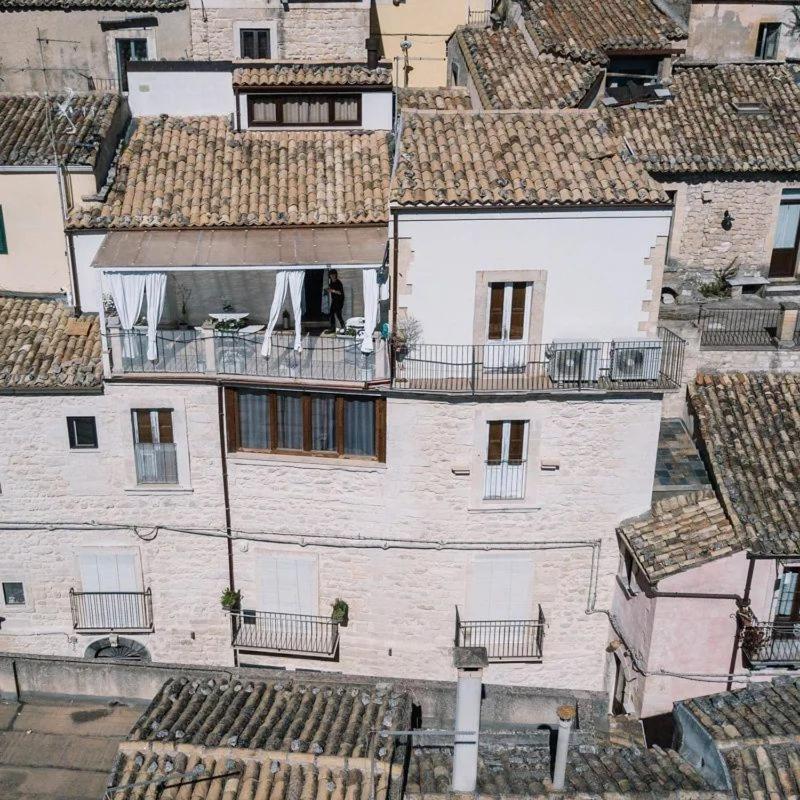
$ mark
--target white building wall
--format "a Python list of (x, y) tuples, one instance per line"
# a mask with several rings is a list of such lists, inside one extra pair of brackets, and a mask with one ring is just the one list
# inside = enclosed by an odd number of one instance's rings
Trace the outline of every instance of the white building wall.
[(211, 71), (205, 69), (193, 70), (189, 66), (186, 71), (165, 70), (161, 72), (152, 70), (138, 71), (131, 67), (128, 74), (129, 86), (128, 101), (132, 117), (151, 116), (166, 114), (177, 116), (228, 115), (234, 113), (235, 103), (230, 69)]
[(431, 344), (472, 344), (477, 275), (478, 271), (525, 270), (546, 272), (546, 292), (542, 329), (542, 342), (558, 339), (610, 341), (615, 338), (640, 336), (650, 317), (652, 294), (651, 281), (661, 281), (648, 261), (659, 238), (669, 234), (670, 210), (657, 209), (644, 211), (506, 212), (469, 213), (445, 212), (399, 214), (400, 259), (398, 304), (422, 324), (422, 341)]
[[(260, 455), (229, 457), (229, 477), (233, 529), (284, 539), (281, 543), (238, 541), (233, 544), (236, 580), (245, 608), (256, 606), (258, 553), (277, 551), (317, 555), (319, 614), (327, 615), (337, 596), (350, 604), (350, 626), (342, 632), (341, 659), (337, 662), (247, 656), (242, 661), (390, 676), (450, 679), (455, 605), (466, 606), (470, 571), (476, 554), (501, 542), (523, 542), (534, 561), (532, 611), (541, 603), (548, 623), (542, 664), (491, 665), (486, 679), (492, 682), (596, 690), (603, 689), (607, 622), (604, 615), (585, 613), (596, 588), (596, 608), (609, 608), (617, 560), (614, 530), (620, 520), (643, 512), (649, 503), (661, 404), (658, 399), (528, 400), (499, 404), (390, 398), (387, 411), (387, 460), (385, 465)], [(0, 634), (0, 650), (81, 655), (98, 636), (79, 635), (73, 643), (68, 593), (77, 580), (76, 548), (81, 545), (138, 548), (145, 585), (153, 589), (155, 633), (139, 637), (157, 661), (232, 664), (228, 623), (219, 609), (219, 595), (228, 583), (225, 540), (162, 530), (150, 541), (155, 525), (225, 530), (215, 388), (210, 386), (108, 384), (104, 396), (0, 398), (0, 516), (6, 523), (27, 520), (56, 522), (55, 530), (4, 530), (3, 580), (22, 575), (33, 608), (12, 611)], [(480, 479), (472, 465), (483, 462), (485, 419), (507, 417), (531, 419), (529, 503), (489, 508), (480, 502)], [(135, 407), (173, 407), (181, 486), (157, 491), (135, 487), (130, 412)], [(69, 451), (65, 418), (68, 414), (96, 415), (100, 447), (95, 451)], [(436, 549), (342, 547), (342, 540), (322, 548), (319, 537), (356, 536), (438, 543)], [(142, 538), (130, 531), (69, 531), (69, 524), (91, 520), (137, 526)], [(592, 589), (592, 543), (599, 543), (598, 583)], [(560, 464), (556, 472), (541, 472), (541, 460)], [(478, 551), (468, 549), (474, 541), (485, 542)], [(455, 475), (467, 466), (472, 475)]]
[(92, 263), (107, 234), (102, 233), (90, 233), (72, 234), (71, 238), (80, 299), (80, 304), (82, 312), (99, 313), (102, 305), (102, 292), (97, 270), (92, 267)]

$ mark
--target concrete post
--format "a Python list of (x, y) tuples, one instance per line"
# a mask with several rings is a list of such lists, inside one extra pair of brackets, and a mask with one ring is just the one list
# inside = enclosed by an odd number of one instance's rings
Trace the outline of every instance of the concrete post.
[(777, 335), (780, 347), (795, 347), (795, 332), (797, 329), (798, 318), (800, 315), (800, 305), (792, 302), (786, 302), (781, 304), (781, 315), (779, 321)]
[(559, 718), (557, 743), (556, 748), (555, 761), (553, 773), (553, 789), (556, 791), (563, 791), (565, 782), (565, 777), (569, 745), (570, 733), (573, 719), (575, 715), (575, 708), (572, 706), (564, 705), (559, 707), (557, 713)]
[(122, 328), (117, 328), (107, 327), (106, 332), (107, 340), (110, 345), (110, 356), (109, 371), (106, 377), (110, 377), (112, 373), (123, 374), (123, 363)]
[(452, 787), (453, 791), (459, 793), (475, 793), (477, 783), (478, 757), (483, 667), (489, 664), (485, 648), (455, 648), (454, 663), (458, 671), (456, 705)]
[(201, 328), (198, 332), (198, 336), (200, 337), (205, 359), (205, 373), (217, 373), (216, 360), (216, 354), (214, 330)]

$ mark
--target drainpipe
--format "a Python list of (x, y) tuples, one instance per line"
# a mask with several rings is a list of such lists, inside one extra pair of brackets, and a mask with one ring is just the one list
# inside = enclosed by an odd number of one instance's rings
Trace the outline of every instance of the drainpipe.
[(453, 792), (464, 793), (475, 793), (477, 784), (478, 754), (483, 668), (489, 664), (485, 647), (457, 647), (454, 651), (454, 665), (458, 671), (456, 703), (452, 787)]
[[(235, 591), (235, 584), (233, 550), (233, 540), (231, 518), (229, 489), (225, 423), (224, 396), (224, 387), (220, 384), (218, 388), (218, 413), (221, 469), (227, 550), (229, 581), (230, 590)], [(236, 617), (231, 615), (231, 624), (232, 644), (235, 636)], [(233, 647), (234, 665), (238, 667), (238, 651)]]
[(570, 735), (572, 724), (575, 714), (575, 706), (563, 705), (558, 708), (557, 713), (559, 719), (557, 741), (553, 777), (553, 791), (564, 791), (566, 769)]

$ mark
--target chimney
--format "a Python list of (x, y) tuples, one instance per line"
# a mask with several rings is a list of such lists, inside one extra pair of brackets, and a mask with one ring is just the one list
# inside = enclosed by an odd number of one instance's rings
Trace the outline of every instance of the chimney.
[(474, 793), (476, 789), (478, 765), (478, 752), (482, 688), (482, 669), (489, 664), (486, 649), (482, 647), (457, 647), (454, 651), (454, 664), (458, 672), (456, 702), (452, 790), (461, 793)]
[(563, 705), (558, 708), (557, 713), (559, 720), (557, 741), (552, 785), (554, 791), (564, 791), (565, 777), (571, 727), (575, 714), (575, 706)]
[(380, 38), (376, 36), (371, 36), (366, 39), (365, 43), (367, 51), (367, 65), (369, 69), (373, 70), (378, 67), (379, 61)]

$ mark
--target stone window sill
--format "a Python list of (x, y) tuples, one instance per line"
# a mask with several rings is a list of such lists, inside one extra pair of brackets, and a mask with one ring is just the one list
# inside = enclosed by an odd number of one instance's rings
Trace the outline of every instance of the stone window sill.
[(293, 456), (282, 454), (256, 453), (242, 453), (228, 454), (228, 464), (240, 465), (289, 466), (330, 470), (341, 470), (353, 472), (384, 472), (387, 468), (387, 464), (375, 461), (366, 461), (354, 459), (315, 457), (316, 456)]
[(189, 494), (194, 492), (193, 488), (179, 485), (174, 486), (154, 484), (144, 484), (127, 487), (123, 490), (130, 494)]

